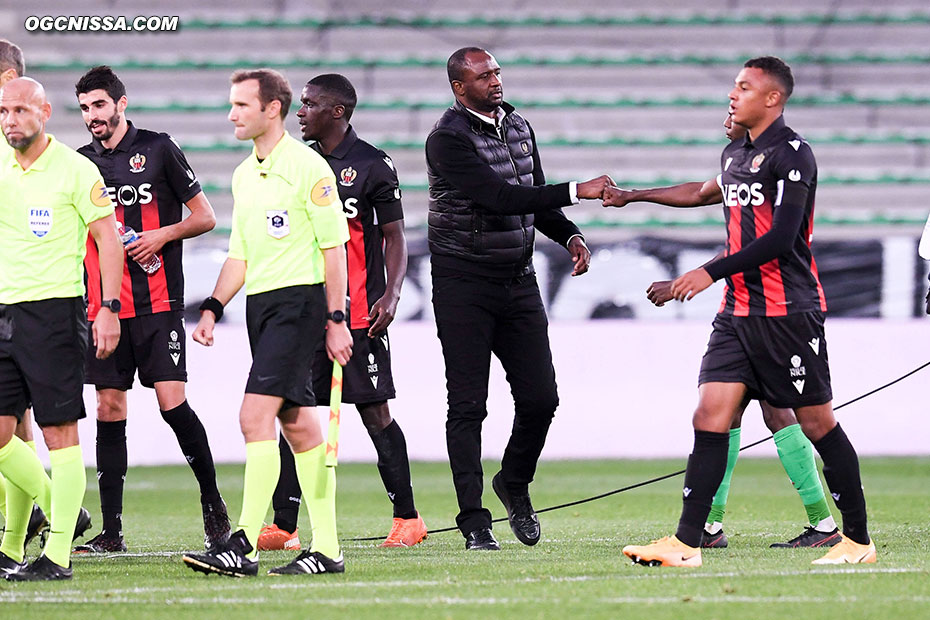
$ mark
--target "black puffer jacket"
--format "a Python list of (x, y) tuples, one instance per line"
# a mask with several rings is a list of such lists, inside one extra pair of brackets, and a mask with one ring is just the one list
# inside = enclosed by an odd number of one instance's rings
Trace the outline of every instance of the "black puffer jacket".
[(434, 265), (461, 266), (463, 261), (471, 264), (463, 270), (505, 276), (531, 273), (536, 223), (543, 219), (541, 232), (564, 244), (578, 229), (566, 219), (558, 208), (571, 203), (567, 184), (546, 186), (535, 145), (535, 137), (527, 121), (508, 104), (502, 106), (506, 114), (501, 123), (503, 138), (499, 137), (494, 127), (471, 114), (457, 101), (436, 123), (427, 140), (427, 167), (429, 179), (428, 239)]

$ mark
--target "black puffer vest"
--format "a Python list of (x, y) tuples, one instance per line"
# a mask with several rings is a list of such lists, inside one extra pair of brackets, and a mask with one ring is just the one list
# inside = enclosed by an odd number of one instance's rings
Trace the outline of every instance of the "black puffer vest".
[[(501, 270), (501, 275), (523, 275), (533, 272), (532, 260), (535, 232), (533, 215), (496, 215), (477, 204), (439, 175), (427, 161), (429, 188), (428, 238), (430, 251), (435, 256), (447, 256), (487, 266), (508, 265), (509, 269)], [(506, 102), (501, 106), (506, 113), (502, 123), (503, 141), (497, 136), (494, 128), (469, 113), (458, 101), (437, 122), (432, 131), (451, 131), (466, 136), (473, 145), (479, 157), (490, 165), (497, 174), (509, 183), (529, 186), (533, 185), (533, 145), (529, 124)]]

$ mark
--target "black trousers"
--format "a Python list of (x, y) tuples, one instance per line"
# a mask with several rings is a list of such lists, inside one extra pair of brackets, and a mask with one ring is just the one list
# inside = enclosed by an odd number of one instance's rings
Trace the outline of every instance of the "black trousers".
[(512, 492), (524, 492), (532, 480), (558, 401), (557, 389), (548, 336), (548, 322), (534, 275), (498, 279), (466, 274), (438, 274), (433, 272), (433, 306), (445, 363), (448, 398), (446, 437), (450, 463), (460, 511), (455, 520), (464, 536), (473, 530), (491, 525), (491, 513), (482, 507), (483, 477), (481, 462), (481, 426), (485, 418), (491, 353), (496, 355), (504, 368), (514, 401), (515, 413), (512, 432), (501, 463), (502, 477)]

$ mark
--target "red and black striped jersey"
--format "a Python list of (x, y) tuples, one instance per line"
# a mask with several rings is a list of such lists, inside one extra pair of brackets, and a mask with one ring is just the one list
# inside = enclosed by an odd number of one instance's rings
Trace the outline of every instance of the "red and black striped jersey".
[(333, 170), (337, 179), (338, 190), (349, 225), (350, 239), (346, 244), (350, 306), (349, 327), (353, 329), (366, 329), (371, 324), (366, 318), (373, 304), (385, 294), (386, 278), (381, 225), (403, 219), (400, 188), (393, 161), (385, 152), (359, 138), (350, 125), (348, 131), (341, 143), (328, 155), (322, 153), (317, 143), (310, 146), (322, 154)]
[[(201, 192), (201, 187), (179, 146), (169, 135), (136, 128), (130, 122), (128, 132), (114, 149), (106, 149), (97, 139), (77, 150), (96, 164), (116, 204), (116, 219), (137, 232), (152, 230), (180, 222), (182, 218), (183, 204)], [(150, 276), (134, 261), (126, 256), (120, 298), (122, 306), (120, 319), (172, 310), (182, 310), (184, 306), (184, 283), (182, 267), (182, 241), (176, 240), (166, 244), (158, 254), (162, 261), (162, 268)], [(93, 321), (100, 306), (101, 288), (97, 248), (92, 237), (88, 237), (85, 265), (87, 278), (88, 318)]]
[(726, 256), (704, 267), (714, 280), (726, 277), (726, 287), (719, 313), (737, 316), (782, 316), (801, 312), (826, 311), (826, 302), (811, 249), (817, 173), (816, 161), (809, 144), (779, 118), (754, 141), (748, 135), (729, 144), (721, 155), (722, 172), (717, 180), (722, 192), (727, 233)]

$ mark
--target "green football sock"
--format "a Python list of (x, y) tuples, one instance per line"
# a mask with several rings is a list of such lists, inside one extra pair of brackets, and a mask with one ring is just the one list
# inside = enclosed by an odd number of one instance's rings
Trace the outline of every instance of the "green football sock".
[(35, 452), (27, 444), (14, 435), (11, 440), (0, 449), (0, 472), (5, 477), (7, 486), (15, 485), (32, 497), (37, 504), (48, 514), (50, 510), (51, 498), (50, 480)]
[(254, 558), (257, 554), (257, 541), (280, 474), (280, 455), (277, 440), (266, 440), (247, 443), (242, 506), (238, 527), (244, 531), (253, 550), (247, 557)]
[[(6, 517), (7, 512), (6, 479), (0, 474), (0, 516)], [(25, 444), (36, 451), (35, 441), (31, 440)]]
[(335, 468), (325, 466), (325, 442), (316, 447), (304, 452), (294, 454), (295, 464), (299, 483), (305, 499), (310, 516), (312, 536), (311, 551), (317, 551), (331, 558), (336, 558), (340, 552), (336, 524), (335, 503), (336, 483)]
[[(40, 507), (46, 515), (50, 515), (51, 511), (51, 480), (48, 474), (43, 467), (43, 475), (44, 485), (39, 495), (34, 499), (34, 503)], [(31, 448), (33, 452), (37, 452), (36, 442), (33, 440), (25, 442), (27, 446)]]
[(61, 449), (48, 451), (51, 468), (51, 529), (44, 551), (45, 556), (59, 566), (66, 567), (70, 566), (70, 553), (75, 525), (85, 492), (86, 484), (86, 475), (80, 444)]
[(722, 523), (725, 512), (732, 475), (738, 457), (740, 446), (741, 427), (729, 430), (729, 442), (726, 468), (724, 476), (713, 498), (711, 510), (706, 520), (710, 524), (717, 522)]
[(28, 494), (15, 485), (7, 482), (6, 487), (6, 520), (0, 551), (10, 558), (18, 562), (22, 562), (24, 555), (24, 548), (28, 525), (32, 510), (33, 500)]
[(787, 474), (803, 503), (810, 523), (815, 526), (823, 520), (832, 518), (816, 467), (812, 445), (803, 433), (799, 424), (793, 424), (773, 434), (779, 458)]

